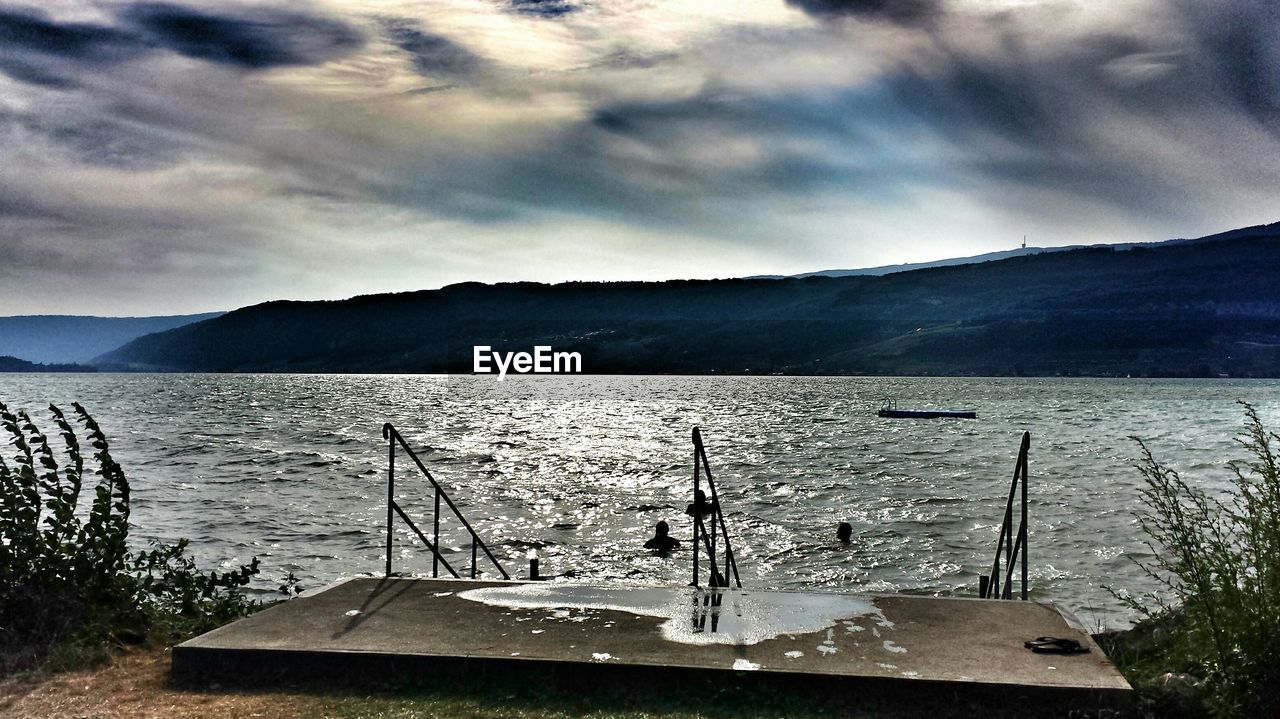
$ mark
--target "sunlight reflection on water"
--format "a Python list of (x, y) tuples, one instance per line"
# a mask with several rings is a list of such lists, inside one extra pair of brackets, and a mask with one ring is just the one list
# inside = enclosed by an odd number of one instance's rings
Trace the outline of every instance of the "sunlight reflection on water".
[[(83, 402), (102, 424), (134, 485), (134, 539), (190, 537), (201, 561), (228, 567), (261, 556), (266, 589), (291, 570), (309, 587), (353, 574), (380, 571), (384, 541), (386, 449), (379, 430), (389, 420), (401, 431), (509, 569), (523, 576), (527, 549), (538, 548), (544, 574), (572, 573), (577, 581), (677, 585), (688, 583), (688, 551), (666, 560), (638, 549), (660, 518), (688, 545), (689, 428), (701, 425), (732, 530), (743, 580), (752, 587), (971, 595), (990, 557), (1021, 431), (1031, 430), (1031, 573), (1036, 596), (1058, 600), (1088, 623), (1123, 620), (1123, 612), (1101, 587), (1146, 588), (1129, 557), (1143, 551), (1132, 515), (1140, 479), (1131, 434), (1146, 438), (1156, 455), (1212, 487), (1226, 487), (1225, 460), (1240, 455), (1231, 439), (1242, 423), (1237, 398), (1253, 401), (1273, 427), (1280, 426), (1280, 381), (709, 377), (492, 377), (272, 375), (101, 375), (0, 375), (0, 399), (36, 412), (48, 403)], [(880, 420), (874, 410), (886, 395), (906, 406), (964, 406), (978, 409), (979, 420)], [(401, 504), (423, 523), (430, 524), (428, 486), (404, 470), (397, 482)], [(431, 558), (398, 526), (397, 569), (429, 574)], [(444, 545), (458, 567), (470, 561), (467, 537), (447, 521)], [(839, 521), (854, 525), (854, 542), (847, 548), (832, 541)]]

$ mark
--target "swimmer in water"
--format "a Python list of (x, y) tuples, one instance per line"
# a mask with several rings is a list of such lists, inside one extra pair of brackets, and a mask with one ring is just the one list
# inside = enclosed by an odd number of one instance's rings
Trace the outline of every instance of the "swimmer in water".
[(717, 507), (716, 503), (708, 501), (705, 491), (697, 490), (695, 496), (695, 501), (687, 506), (685, 513), (690, 516), (700, 516), (704, 517), (713, 513)]
[(679, 548), (679, 541), (669, 535), (669, 524), (665, 521), (659, 521), (655, 528), (655, 535), (644, 544), (645, 549), (655, 550), (660, 554), (664, 555), (669, 552)]
[(842, 544), (847, 545), (851, 543), (852, 526), (847, 522), (840, 522), (837, 529), (836, 536), (837, 538)]

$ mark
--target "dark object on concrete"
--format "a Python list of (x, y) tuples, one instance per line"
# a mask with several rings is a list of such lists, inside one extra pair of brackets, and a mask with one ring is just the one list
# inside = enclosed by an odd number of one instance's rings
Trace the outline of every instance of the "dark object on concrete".
[(665, 554), (679, 548), (679, 541), (669, 535), (669, 524), (665, 521), (659, 521), (655, 527), (655, 535), (644, 544), (645, 549), (655, 550), (662, 554)]
[(1035, 639), (1024, 642), (1024, 647), (1036, 653), (1049, 654), (1074, 654), (1088, 652), (1088, 648), (1081, 645), (1079, 641), (1067, 638), (1047, 637), (1042, 636)]
[(886, 399), (884, 406), (878, 410), (878, 416), (884, 418), (904, 418), (925, 419), (948, 418), (962, 418), (975, 419), (977, 415), (975, 410), (963, 409), (932, 409), (928, 410), (906, 409), (898, 409), (895, 400)]
[(852, 527), (848, 522), (840, 522), (837, 529), (836, 536), (840, 542), (847, 545), (851, 543)]
[(568, 584), (358, 578), (285, 602), (181, 644), (173, 649), (173, 673), (181, 682), (274, 685), (307, 679), (377, 687), (392, 681), (434, 681), (466, 675), (468, 682), (505, 673), (519, 680), (640, 687), (686, 681), (710, 681), (722, 689), (734, 682), (804, 692), (806, 696), (882, 696), (895, 705), (913, 705), (923, 699), (1001, 702), (1010, 707), (1041, 700), (1082, 710), (1127, 703), (1132, 690), (1100, 650), (1072, 656), (1033, 655), (1022, 647), (1026, 636), (1071, 637), (1092, 649), (1092, 640), (1078, 623), (1049, 604), (899, 596), (872, 596), (683, 588), (606, 587)]

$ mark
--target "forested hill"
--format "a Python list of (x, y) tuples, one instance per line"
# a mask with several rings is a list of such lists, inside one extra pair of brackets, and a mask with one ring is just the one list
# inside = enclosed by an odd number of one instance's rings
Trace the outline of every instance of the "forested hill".
[(0, 372), (7, 373), (42, 373), (65, 372), (91, 372), (96, 371), (93, 367), (75, 364), (46, 364), (34, 363), (3, 354), (0, 358)]
[(273, 302), (241, 309), (213, 319), (140, 338), (95, 360), (99, 367), (191, 371), (470, 372), (474, 344), (513, 352), (541, 345), (581, 353), (586, 373), (978, 374), (989, 375), (1280, 376), (1280, 224), (1201, 241), (1117, 250), (1097, 247), (878, 276), (800, 279), (540, 284), (459, 284), (432, 291), (366, 296), (332, 302)]

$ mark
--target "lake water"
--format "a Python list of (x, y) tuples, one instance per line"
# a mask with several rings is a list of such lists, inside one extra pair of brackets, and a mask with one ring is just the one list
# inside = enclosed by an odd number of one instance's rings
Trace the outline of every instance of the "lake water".
[[(1103, 588), (1150, 589), (1130, 559), (1145, 552), (1132, 513), (1138, 506), (1137, 435), (1161, 458), (1206, 487), (1228, 487), (1226, 460), (1242, 456), (1233, 439), (1243, 423), (1239, 398), (1254, 403), (1271, 427), (1280, 427), (1280, 382), (1225, 380), (998, 379), (722, 377), (507, 377), (283, 375), (9, 375), (0, 375), (0, 401), (30, 411), (51, 432), (44, 406), (81, 401), (101, 423), (133, 485), (133, 540), (189, 538), (203, 565), (229, 567), (261, 557), (263, 589), (291, 570), (307, 588), (355, 574), (380, 572), (383, 563), (387, 451), (380, 427), (390, 421), (403, 433), (510, 571), (523, 577), (529, 548), (538, 549), (543, 572), (608, 583), (685, 584), (690, 580), (690, 522), (682, 513), (691, 491), (691, 426), (701, 426), (745, 583), (759, 588), (976, 595), (977, 576), (990, 564), (1021, 434), (1030, 430), (1030, 570), (1035, 598), (1057, 599), (1090, 625), (1123, 623), (1127, 616)], [(972, 407), (978, 420), (884, 420), (874, 412), (887, 395), (903, 406)], [(407, 460), (397, 458), (398, 500), (423, 527), (431, 525), (430, 496)], [(397, 523), (396, 570), (429, 575), (430, 555)], [(667, 559), (640, 550), (658, 520), (667, 520), (686, 548)], [(443, 543), (457, 567), (471, 560), (467, 535), (446, 520)], [(853, 524), (855, 541), (847, 548), (833, 541), (840, 520)]]

